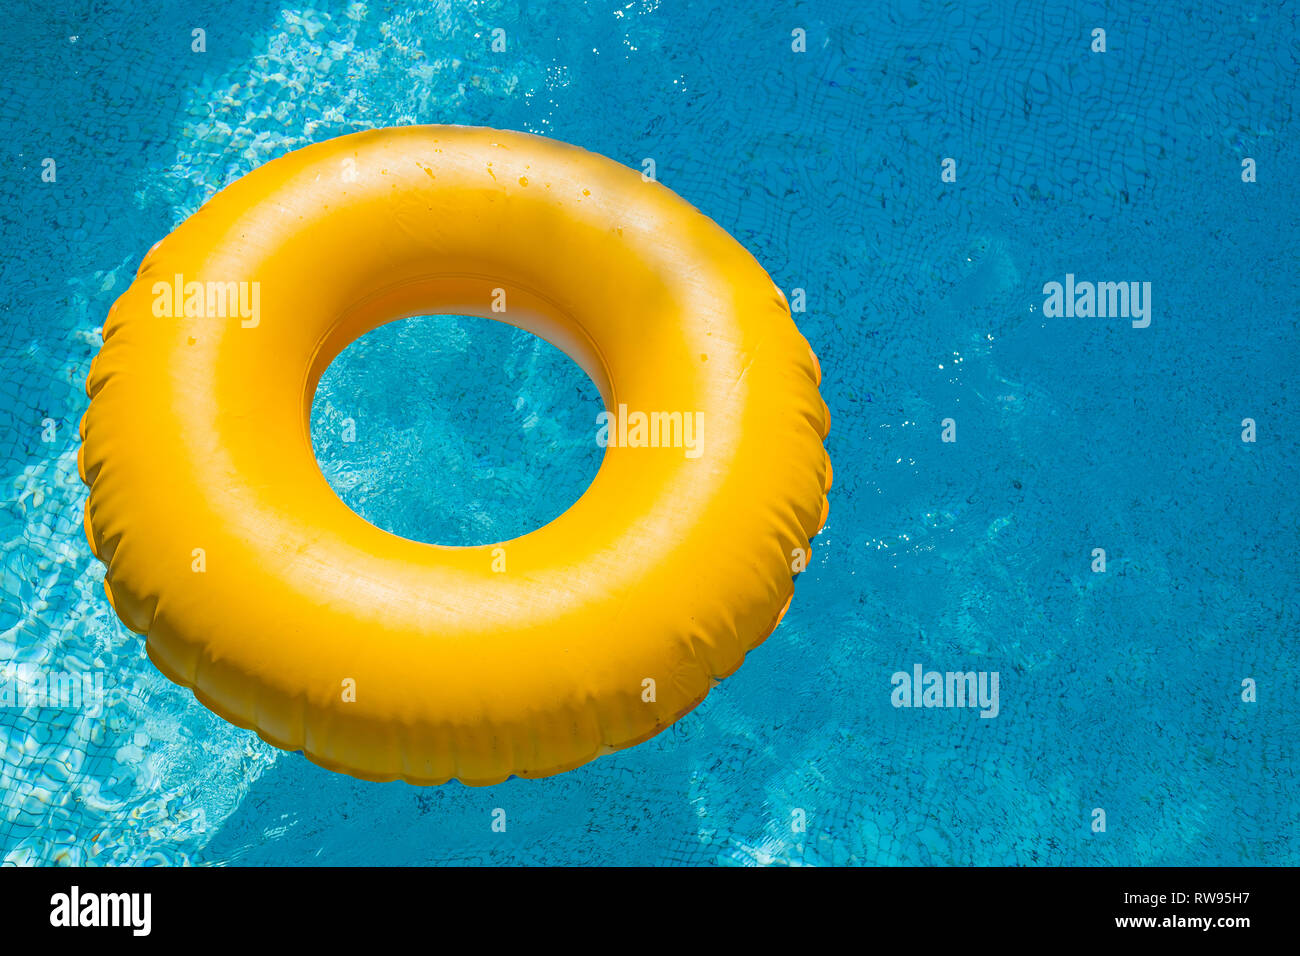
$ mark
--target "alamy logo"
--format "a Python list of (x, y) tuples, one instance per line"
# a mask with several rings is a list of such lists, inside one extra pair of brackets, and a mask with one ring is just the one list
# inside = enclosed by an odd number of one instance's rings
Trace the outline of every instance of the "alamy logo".
[(0, 667), (0, 709), (49, 708), (67, 710), (84, 710), (88, 716), (98, 716), (103, 713), (106, 696), (104, 673), (100, 671), (79, 673), (67, 672), (44, 672), (28, 664)]
[(890, 696), (894, 708), (915, 707), (929, 708), (980, 707), (980, 718), (996, 718), (1000, 710), (999, 697), (999, 672), (953, 672), (923, 671), (922, 664), (916, 663), (911, 673), (900, 671), (893, 674), (891, 680), (894, 690)]
[(242, 328), (255, 328), (260, 322), (260, 281), (185, 281), (183, 274), (176, 274), (171, 282), (159, 281), (152, 285), (153, 316), (163, 318), (240, 318)]
[(1046, 296), (1042, 313), (1049, 318), (1131, 318), (1133, 328), (1147, 328), (1151, 321), (1151, 282), (1076, 282), (1074, 274), (1068, 273), (1064, 284), (1053, 281), (1044, 284), (1042, 292)]
[(151, 893), (81, 893), (77, 885), (73, 885), (68, 893), (56, 893), (51, 898), (50, 925), (56, 927), (131, 927), (134, 936), (148, 936), (151, 931)]
[(596, 416), (597, 431), (596, 442), (599, 447), (649, 448), (683, 448), (685, 458), (694, 459), (700, 456), (703, 412), (629, 412), (626, 405), (620, 404), (616, 413), (603, 411)]

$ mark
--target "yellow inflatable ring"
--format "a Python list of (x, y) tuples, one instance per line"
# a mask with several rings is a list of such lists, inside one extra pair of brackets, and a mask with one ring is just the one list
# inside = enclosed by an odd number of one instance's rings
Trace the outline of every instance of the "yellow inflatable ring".
[[(818, 394), (819, 365), (771, 278), (735, 240), (673, 192), (607, 159), (542, 137), (476, 128), (429, 126), (369, 131), (310, 146), (273, 161), (226, 188), (151, 250), (103, 325), (104, 343), (88, 374), (79, 469), (90, 489), (85, 527), (116, 614), (143, 635), (155, 666), (224, 718), (331, 769), (368, 779), (479, 784), (555, 774), (652, 737), (691, 710), (776, 627), (826, 511), (828, 410)], [(492, 547), (446, 547), (406, 540), (372, 526), (344, 505), (326, 482), (313, 455), (308, 416), (319, 375), (339, 352), (367, 330), (397, 318), (436, 312), (481, 315), (528, 329), (569, 353), (595, 381), (614, 419), (605, 456), (592, 485), (564, 515), (530, 534)], [(694, 449), (673, 440), (676, 413), (695, 415)], [(662, 442), (638, 427), (637, 413), (657, 413)]]

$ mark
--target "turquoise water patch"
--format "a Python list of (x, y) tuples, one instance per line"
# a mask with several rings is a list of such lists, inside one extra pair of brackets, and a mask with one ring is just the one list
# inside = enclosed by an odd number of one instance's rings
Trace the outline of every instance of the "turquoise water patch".
[(384, 325), (351, 344), (325, 370), (313, 401), (311, 421), (314, 448), (326, 479), (353, 510), (381, 528), (416, 541), (459, 546), (497, 543), (526, 534), (559, 516), (585, 491), (595, 476), (604, 452), (597, 445), (597, 416), (604, 408), (595, 384), (564, 353), (534, 335), (491, 320), (460, 316), (422, 316)]

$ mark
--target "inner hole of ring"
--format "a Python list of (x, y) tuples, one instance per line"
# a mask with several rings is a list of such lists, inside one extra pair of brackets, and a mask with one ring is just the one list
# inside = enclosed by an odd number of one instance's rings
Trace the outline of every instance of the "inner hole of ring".
[(561, 350), (529, 332), (485, 318), (460, 315), (425, 315), (393, 321), (370, 331), (347, 346), (323, 371), (309, 410), (312, 446), (323, 476), (345, 504), (372, 524), (407, 539), (448, 546), (486, 545), (519, 537), (555, 519), (579, 498), (594, 480), (605, 451), (597, 445), (597, 416), (605, 408), (595, 382)]

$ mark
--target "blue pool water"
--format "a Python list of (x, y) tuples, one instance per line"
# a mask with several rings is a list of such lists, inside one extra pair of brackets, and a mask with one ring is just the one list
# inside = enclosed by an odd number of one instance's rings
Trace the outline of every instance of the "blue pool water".
[[(275, 3), (79, 4), (72, 14), (26, 0), (6, 12), (0, 224), (0, 684), (35, 674), (97, 675), (106, 688), (102, 706), (0, 708), (0, 860), (13, 863), (1297, 864), (1298, 535), (1295, 288), (1300, 265), (1295, 96), (1300, 45), (1296, 7), (1269, 3), (790, 3), (765, 12), (675, 2), (353, 2), (284, 9)], [(366, 127), (427, 122), (480, 124), (557, 136), (635, 167), (653, 157), (659, 178), (739, 238), (786, 291), (805, 289), (807, 311), (794, 317), (822, 360), (836, 478), (830, 519), (784, 623), (699, 709), (654, 740), (555, 778), (478, 789), (366, 783), (325, 771), (225, 723), (159, 675), (102, 599), (102, 571), (82, 538), (76, 431), (100, 324), (148, 248), (225, 184), (290, 149)], [(480, 319), (415, 318), (371, 333), (328, 370), (312, 411), (321, 468), (352, 507), (398, 533), (449, 544), (505, 539), (551, 519), (582, 493), (600, 463), (589, 426), (599, 405), (594, 386), (550, 345)], [(1000, 674), (999, 712), (893, 707), (891, 677), (915, 666)], [(1070, 273), (1082, 280), (1151, 282), (1151, 322), (1045, 316), (1043, 286)], [(1093, 28), (1106, 29), (1106, 52), (1091, 52)], [(206, 52), (192, 52), (192, 29), (206, 29)], [(943, 158), (956, 159), (957, 182), (942, 181)], [(494, 808), (507, 810), (507, 832), (490, 828)], [(504, 54), (489, 48), (496, 27), (507, 31)]]

